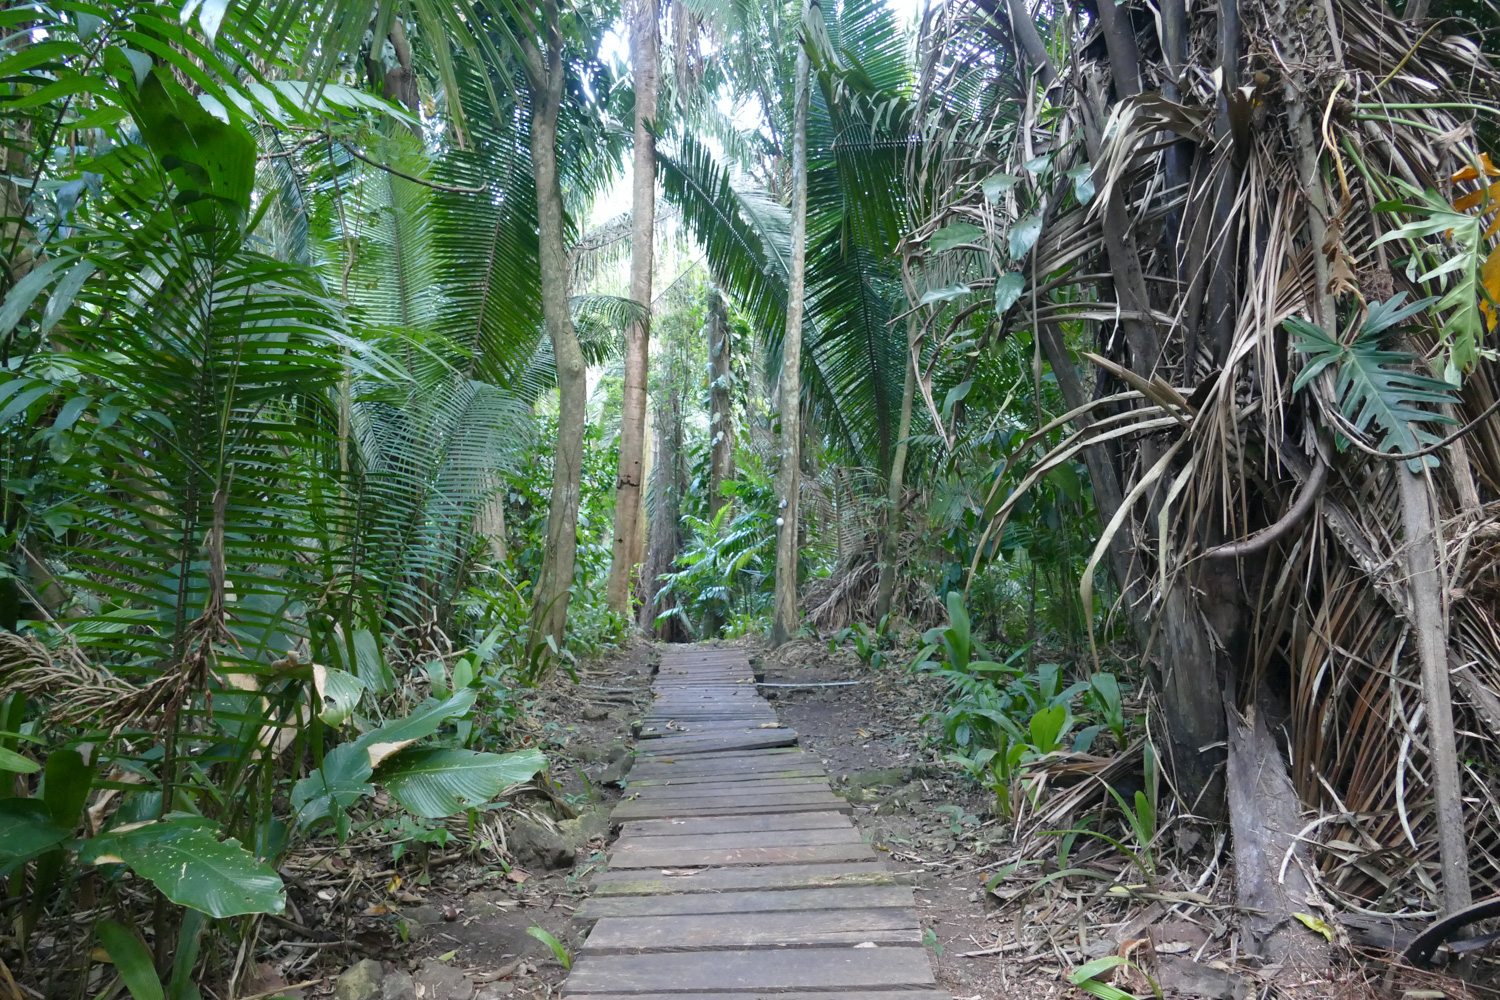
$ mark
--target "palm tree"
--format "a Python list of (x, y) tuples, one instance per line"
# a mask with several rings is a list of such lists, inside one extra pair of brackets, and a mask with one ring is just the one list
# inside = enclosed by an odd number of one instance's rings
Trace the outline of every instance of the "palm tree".
[[(630, 294), (634, 302), (651, 303), (656, 204), (655, 137), (659, 64), (659, 24), (655, 0), (638, 0), (631, 19), (632, 77), (635, 100), (635, 120), (632, 187)], [(649, 352), (649, 321), (633, 324), (627, 334), (619, 447), (620, 453), (616, 492), (611, 566), (607, 594), (609, 606), (622, 613), (629, 613), (632, 581), (640, 558), (643, 461)]]
[[(1460, 909), (1470, 897), (1464, 835), (1494, 844), (1500, 831), (1462, 810), (1460, 757), (1485, 751), (1456, 733), (1442, 665), (1491, 658), (1493, 608), (1432, 589), (1457, 625), (1444, 637), (1442, 611), (1392, 571), (1427, 577), (1445, 544), (1436, 524), (1478, 516), (1476, 481), (1497, 482), (1488, 451), (1496, 370), (1473, 349), (1482, 333), (1477, 271), (1489, 249), (1481, 195), (1455, 201), (1437, 193), (1481, 179), (1489, 168), (1467, 136), (1431, 156), (1428, 135), (1465, 136), (1468, 118), (1495, 105), (1497, 75), (1471, 42), (1364, 5), (1336, 2), (1307, 12), (1229, 4), (1204, 12), (1164, 3), (1159, 35), (1151, 13), (1133, 2), (1061, 9), (1043, 33), (1023, 3), (976, 0), (938, 8), (921, 40), (924, 143), (916, 165), (926, 218), (903, 246), (916, 289), (960, 278), (968, 291), (930, 320), (924, 338), (966, 308), (980, 344), (1029, 329), (1057, 377), (1074, 431), (1027, 477), (1027, 485), (1082, 454), (1105, 526), (1082, 583), (1086, 607), (1092, 600), (1092, 569), (1107, 558), (1150, 665), (1165, 720), (1163, 754), (1194, 813), (1227, 811), (1235, 838), (1241, 903), (1262, 912), (1249, 923), (1253, 946), (1277, 957), (1310, 950), (1281, 924), (1312, 890), (1305, 877), (1255, 862), (1302, 853), (1300, 807), (1335, 803), (1340, 815), (1388, 810), (1406, 728), (1389, 729), (1384, 719), (1426, 713), (1431, 805), (1413, 827), (1322, 825), (1328, 841), (1411, 839), (1441, 863), (1441, 908)], [(1358, 708), (1374, 689), (1373, 663), (1411, 680), (1389, 717)], [(1395, 870), (1333, 876), (1324, 890), (1364, 898), (1406, 878)], [(991, 495), (976, 564), (1025, 492)], [(1273, 691), (1289, 691), (1290, 769), (1264, 718), (1279, 709)], [(1433, 430), (1455, 413), (1477, 418), (1475, 451)], [(1087, 369), (1080, 373), (1066, 343), (1070, 330), (1084, 333)], [(1418, 451), (1430, 467), (1419, 480), (1406, 471)], [(1479, 679), (1459, 671), (1456, 680), (1483, 698)], [(1042, 427), (1015, 454), (1027, 453), (1054, 428)], [(1454, 237), (1441, 247), (1426, 238), (1441, 229)], [(1445, 80), (1436, 99), (1423, 80)]]

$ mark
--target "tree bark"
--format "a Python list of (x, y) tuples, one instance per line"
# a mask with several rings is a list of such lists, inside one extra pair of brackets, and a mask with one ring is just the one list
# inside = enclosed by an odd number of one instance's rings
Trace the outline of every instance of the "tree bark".
[(652, 298), (652, 276), (654, 257), (655, 177), (655, 142), (652, 130), (656, 116), (659, 51), (659, 26), (656, 0), (637, 0), (632, 22), (632, 75), (635, 93), (635, 115), (632, 190), (632, 233), (630, 279), (631, 298), (648, 310), (646, 319), (627, 328), (611, 566), (607, 586), (607, 602), (612, 609), (628, 615), (633, 579), (640, 557), (643, 456), (649, 352), (649, 310)]
[(674, 370), (669, 373), (670, 384), (657, 395), (654, 419), (654, 453), (651, 476), (652, 514), (650, 520), (649, 545), (644, 559), (641, 582), (643, 601), (639, 614), (639, 624), (645, 630), (667, 641), (684, 641), (690, 637), (679, 618), (670, 618), (658, 628), (656, 621), (658, 615), (676, 605), (675, 595), (666, 607), (657, 607), (661, 576), (671, 571), (682, 542), (681, 501), (687, 478), (683, 462), (682, 392), (682, 372)]
[[(559, 404), (553, 480), (542, 566), (535, 586), (531, 622), (531, 646), (554, 645), (557, 652), (563, 648), (567, 612), (575, 568), (583, 438), (586, 422), (585, 362), (569, 309), (564, 207), (558, 170), (557, 144), (558, 122), (565, 78), (557, 0), (543, 0), (545, 52), (532, 37), (523, 39), (531, 108), (530, 144), (536, 192), (543, 321), (556, 358)], [(541, 659), (550, 660), (555, 653), (542, 652)]]
[(372, 87), (379, 89), (382, 96), (407, 108), (416, 120), (408, 128), (420, 140), (421, 135), (419, 98), (413, 66), (412, 52), (400, 16), (392, 21), (390, 32), (383, 41), (391, 45), (395, 61), (388, 69), (385, 64), (383, 51), (377, 51), (373, 46), (366, 62), (366, 69)]
[(778, 526), (774, 609), (771, 642), (775, 648), (795, 636), (798, 624), (798, 495), (800, 488), (800, 368), (805, 278), (807, 185), (807, 129), (810, 95), (810, 64), (806, 37), (811, 18), (823, 16), (817, 0), (803, 0), (803, 25), (796, 66), (796, 96), (793, 142), (791, 227), (792, 253), (788, 286), (788, 304), (779, 387), (780, 405), (780, 462), (776, 478), (776, 492), (780, 499)]
[(894, 596), (900, 533), (903, 525), (901, 507), (906, 459), (908, 454), (916, 382), (915, 361), (915, 348), (920, 332), (917, 316), (914, 312), (908, 317), (905, 375), (896, 446), (888, 480), (887, 523), (883, 543), (875, 612), (877, 623), (890, 613)]
[(711, 521), (727, 503), (722, 484), (734, 477), (734, 428), (732, 408), (732, 345), (726, 311), (722, 297), (716, 288), (708, 287), (706, 308), (706, 328), (710, 366), (710, 429), (711, 440), (708, 509)]
[(1472, 903), (1462, 798), (1450, 687), (1442, 576), (1438, 570), (1438, 526), (1432, 510), (1426, 477), (1401, 463), (1396, 468), (1405, 532), (1408, 588), (1428, 722), (1428, 759), (1431, 770), (1442, 877), (1442, 904), (1445, 914), (1467, 908)]

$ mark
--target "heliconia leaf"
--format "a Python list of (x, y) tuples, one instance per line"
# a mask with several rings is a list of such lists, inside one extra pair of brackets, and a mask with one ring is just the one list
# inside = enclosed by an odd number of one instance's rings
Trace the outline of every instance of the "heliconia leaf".
[(164, 1000), (164, 991), (155, 970), (152, 956), (143, 943), (127, 928), (113, 921), (104, 920), (96, 924), (95, 931), (100, 943), (134, 1000)]
[(391, 757), (382, 766), (375, 778), (409, 811), (428, 818), (441, 818), (487, 802), (506, 787), (529, 779), (547, 765), (546, 758), (537, 750), (528, 750), (505, 754), (494, 754), (452, 748), (426, 747), (405, 750)]
[(0, 837), (0, 874), (11, 871), (18, 865), (53, 848), (67, 838), (71, 832), (55, 823), (45, 804), (39, 800), (26, 798), (0, 799), (0, 829), (4, 829), (4, 835)]
[(285, 892), (280, 878), (268, 864), (258, 860), (234, 839), (219, 841), (215, 823), (202, 817), (176, 817), (108, 832), (84, 842), (79, 857), (85, 863), (122, 863), (153, 884), (172, 902), (197, 909), (218, 918), (250, 913), (280, 913), (285, 907)]
[(27, 757), (6, 748), (0, 746), (0, 772), (31, 774), (41, 770), (41, 765)]

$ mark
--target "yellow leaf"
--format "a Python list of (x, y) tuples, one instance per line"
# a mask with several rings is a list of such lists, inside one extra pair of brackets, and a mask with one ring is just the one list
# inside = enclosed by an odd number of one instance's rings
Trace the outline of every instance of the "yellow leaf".
[[(1474, 166), (1470, 165), (1462, 168), (1452, 175), (1452, 181), (1457, 182), (1477, 179), (1480, 173)], [(1487, 153), (1480, 153), (1480, 159), (1484, 173), (1489, 176), (1500, 176), (1500, 169), (1495, 166)]]
[(1325, 937), (1331, 943), (1334, 937), (1332, 928), (1323, 920), (1310, 914), (1302, 912), (1296, 912), (1292, 915), (1307, 927)]
[(1489, 254), (1480, 271), (1479, 279), (1483, 292), (1481, 299), (1480, 308), (1485, 316), (1491, 330), (1495, 328), (1497, 321), (1496, 303), (1500, 303), (1500, 248)]

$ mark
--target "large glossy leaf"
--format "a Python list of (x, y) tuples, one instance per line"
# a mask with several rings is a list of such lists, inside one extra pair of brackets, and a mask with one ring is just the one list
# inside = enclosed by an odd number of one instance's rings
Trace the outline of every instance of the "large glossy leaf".
[(345, 809), (375, 790), (368, 780), (372, 771), (365, 749), (352, 742), (340, 745), (326, 755), (322, 766), (295, 783), (291, 795), (291, 803), (297, 827), (306, 828), (332, 814), (335, 804)]
[(509, 785), (527, 780), (546, 766), (546, 758), (536, 750), (496, 754), (457, 749), (431, 747), (404, 750), (387, 759), (375, 777), (409, 811), (428, 818), (440, 818), (487, 802)]
[(0, 838), (0, 874), (4, 874), (20, 864), (56, 846), (68, 837), (71, 831), (56, 824), (44, 802), (34, 799), (8, 798), (0, 800), (0, 830), (4, 831)]
[(312, 670), (315, 688), (322, 706), (319, 717), (327, 725), (338, 727), (352, 714), (365, 690), (365, 685), (357, 676), (341, 670), (314, 663)]
[(283, 884), (271, 866), (258, 860), (233, 839), (219, 841), (213, 822), (200, 817), (176, 817), (110, 832), (85, 842), (79, 854), (82, 861), (95, 864), (123, 863), (140, 876), (149, 880), (172, 902), (197, 909), (217, 918), (249, 913), (280, 913), (286, 906)]
[(99, 941), (118, 972), (134, 1000), (164, 1000), (164, 993), (150, 954), (143, 943), (127, 928), (113, 921), (101, 921), (95, 928)]

